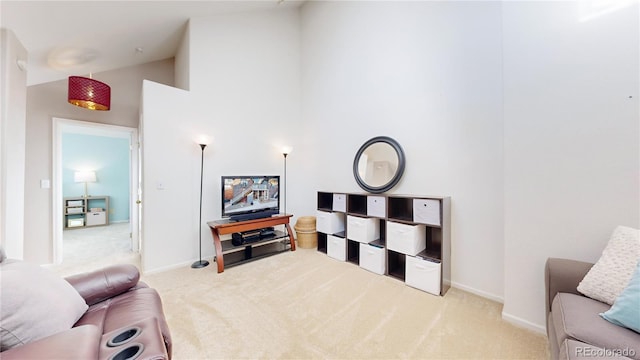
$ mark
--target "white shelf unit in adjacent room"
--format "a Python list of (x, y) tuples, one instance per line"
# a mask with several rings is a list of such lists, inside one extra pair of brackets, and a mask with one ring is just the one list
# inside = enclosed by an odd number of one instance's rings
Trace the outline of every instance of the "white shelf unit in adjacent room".
[(451, 242), (450, 197), (442, 196), (408, 196), (317, 192), (317, 223), (318, 243), (317, 250), (326, 253), (334, 259), (350, 262), (373, 273), (388, 276), (404, 282), (409, 286), (437, 295), (444, 295), (451, 285)]
[(105, 225), (109, 225), (109, 196), (92, 196), (88, 197), (67, 197), (63, 199), (63, 227), (65, 230)]

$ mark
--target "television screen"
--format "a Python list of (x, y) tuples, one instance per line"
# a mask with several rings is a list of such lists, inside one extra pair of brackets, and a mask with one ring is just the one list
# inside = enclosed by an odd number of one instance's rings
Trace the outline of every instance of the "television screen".
[(222, 176), (221, 182), (222, 186), (222, 217), (241, 218), (244, 214), (250, 217), (270, 216), (279, 212), (279, 176)]

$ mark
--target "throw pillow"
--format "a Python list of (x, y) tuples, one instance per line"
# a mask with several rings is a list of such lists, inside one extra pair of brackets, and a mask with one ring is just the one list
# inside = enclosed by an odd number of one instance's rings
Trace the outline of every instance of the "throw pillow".
[(4, 351), (16, 346), (40, 339), (71, 328), (86, 311), (88, 307), (84, 300), (72, 286), (62, 278), (36, 265), (16, 260), (5, 260), (0, 265), (0, 275), (2, 286), (0, 293), (0, 345), (0, 351)]
[(608, 311), (599, 314), (605, 319), (614, 324), (625, 327), (640, 333), (640, 261), (632, 277), (631, 281), (621, 294), (615, 301), (612, 307)]
[(586, 296), (606, 303), (612, 305), (617, 297), (621, 294), (629, 282), (637, 264), (640, 259), (640, 230), (622, 226), (618, 226), (613, 232), (609, 241), (600, 258), (596, 263), (589, 271), (577, 287), (578, 291)]

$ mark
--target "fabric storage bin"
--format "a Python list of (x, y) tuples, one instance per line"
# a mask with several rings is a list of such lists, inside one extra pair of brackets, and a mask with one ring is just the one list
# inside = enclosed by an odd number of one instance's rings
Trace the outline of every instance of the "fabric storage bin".
[(365, 243), (367, 243), (376, 240), (380, 238), (380, 220), (376, 218), (365, 218), (347, 215), (347, 239)]
[(331, 235), (327, 235), (327, 255), (337, 260), (346, 261), (346, 239)]
[(427, 260), (411, 256), (406, 256), (406, 270), (405, 281), (406, 285), (428, 292), (435, 295), (440, 295), (441, 286), (441, 263)]
[(83, 200), (68, 200), (67, 202), (67, 206), (82, 206), (84, 205)]
[(316, 216), (316, 231), (321, 232), (327, 234), (335, 234), (341, 232), (345, 230), (345, 221), (344, 214), (340, 213), (334, 212), (317, 211)]
[(385, 253), (384, 248), (374, 246), (368, 244), (360, 243), (359, 256), (359, 266), (367, 270), (377, 274), (382, 275), (385, 273)]
[(416, 255), (426, 248), (426, 230), (425, 225), (410, 225), (389, 221), (386, 223), (387, 229), (387, 233), (386, 244), (388, 249), (408, 255)]
[(70, 207), (68, 208), (67, 209), (67, 214), (81, 214), (84, 212), (84, 208), (82, 207)]
[(100, 225), (105, 225), (106, 223), (106, 213), (104, 212), (94, 212), (90, 213), (86, 213), (86, 224), (87, 226)]
[(367, 196), (367, 215), (370, 216), (384, 218), (386, 217), (386, 198), (382, 196)]
[(437, 226), (441, 226), (440, 211), (440, 201), (436, 199), (413, 199), (413, 221), (419, 223)]
[(332, 210), (335, 211), (346, 212), (346, 198), (347, 198), (346, 194), (333, 194), (333, 203)]
[(67, 219), (67, 227), (71, 228), (72, 227), (83, 227), (84, 225), (84, 219), (82, 218), (76, 218), (74, 219)]

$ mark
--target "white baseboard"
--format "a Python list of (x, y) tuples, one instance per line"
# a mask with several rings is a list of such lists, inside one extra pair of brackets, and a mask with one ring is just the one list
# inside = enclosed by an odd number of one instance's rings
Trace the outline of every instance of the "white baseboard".
[(451, 282), (451, 286), (458, 289), (483, 297), (502, 304), (504, 303), (504, 298), (495, 294), (490, 293), (455, 282)]
[(118, 220), (116, 221), (109, 221), (110, 224), (123, 223), (128, 223), (131, 221), (127, 220)]
[[(190, 265), (196, 261), (200, 260), (198, 259), (194, 259), (194, 260), (170, 265), (168, 266), (157, 268), (150, 270), (144, 270), (142, 274), (147, 275), (159, 273), (175, 269), (185, 267), (190, 267)], [(211, 266), (215, 263), (211, 261), (209, 266)]]
[[(534, 332), (546, 335), (546, 327), (531, 322), (510, 314), (506, 313), (503, 310), (502, 314), (502, 319), (516, 326), (530, 330)], [(451, 286), (464, 291), (495, 301), (499, 303), (504, 304), (504, 298), (500, 296), (470, 287), (456, 282), (452, 282)]]
[(512, 315), (507, 313), (506, 314), (503, 310), (502, 315), (502, 319), (516, 326), (523, 328), (542, 334), (546, 335), (546, 327), (542, 326)]

